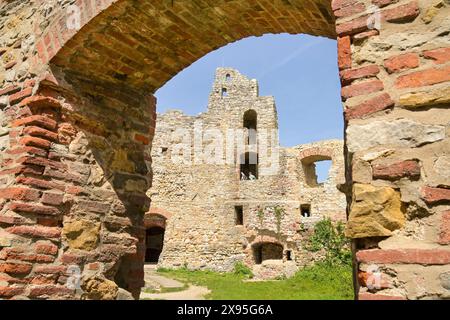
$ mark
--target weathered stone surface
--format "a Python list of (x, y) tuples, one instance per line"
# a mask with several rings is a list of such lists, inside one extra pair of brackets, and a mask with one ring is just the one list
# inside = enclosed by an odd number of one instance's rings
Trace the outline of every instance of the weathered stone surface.
[[(152, 148), (153, 185), (148, 194), (152, 199), (152, 206), (145, 219), (146, 227), (165, 227), (164, 242), (158, 265), (163, 267), (174, 268), (186, 264), (191, 269), (210, 269), (218, 271), (232, 271), (236, 262), (243, 261), (249, 265), (255, 264), (253, 241), (266, 234), (280, 234), (278, 241), (283, 252), (278, 257), (287, 261), (287, 250), (294, 264), (300, 266), (311, 263), (317, 257), (303, 249), (301, 244), (307, 236), (297, 231), (302, 227), (310, 229), (325, 216), (335, 220), (345, 220), (345, 195), (338, 190), (337, 185), (344, 182), (343, 146), (340, 140), (320, 141), (288, 148), (280, 147), (279, 166), (275, 171), (267, 173), (272, 160), (260, 153), (258, 166), (259, 176), (257, 180), (240, 180), (240, 163), (226, 164), (187, 163), (183, 164), (175, 162), (176, 148), (179, 137), (173, 134), (173, 128), (185, 128), (182, 138), (190, 137), (188, 147), (194, 147), (194, 128), (201, 121), (203, 128), (218, 130), (225, 138), (227, 130), (242, 131), (244, 114), (249, 110), (255, 110), (258, 132), (269, 130), (279, 131), (274, 97), (262, 97), (258, 95), (258, 81), (248, 78), (231, 68), (218, 68), (210, 97), (207, 111), (197, 116), (188, 116), (177, 110), (171, 110), (157, 116), (156, 130)], [(121, 174), (114, 177), (114, 185), (134, 191), (143, 188), (142, 182), (131, 175)], [(318, 183), (315, 168), (315, 161), (333, 159), (328, 178), (324, 183)], [(284, 208), (285, 212), (278, 229), (273, 210), (275, 203)], [(236, 225), (235, 206), (242, 206), (243, 225)], [(311, 217), (302, 217), (301, 206), (310, 211)], [(227, 97), (222, 97), (222, 88), (227, 89)], [(263, 209), (263, 217), (258, 217), (258, 208)], [(219, 154), (222, 161), (225, 154)], [(270, 146), (279, 147), (271, 142)]]
[(74, 249), (85, 250), (90, 251), (95, 249), (99, 241), (100, 223), (79, 219), (81, 220), (76, 220), (66, 221), (62, 231), (63, 235), (68, 241), (69, 248)]
[(118, 288), (118, 292), (117, 295), (116, 300), (134, 300), (134, 299), (131, 293), (127, 291), (122, 288)]
[(116, 300), (117, 296), (118, 296), (119, 288), (116, 283), (110, 280), (99, 277), (94, 277), (86, 279), (81, 286), (84, 292), (81, 299), (90, 300)]
[(384, 236), (390, 236), (394, 230), (401, 228), (405, 222), (404, 209), (401, 202), (399, 192), (389, 187), (375, 187), (371, 185), (359, 184), (354, 184), (353, 188), (352, 203), (346, 230), (346, 235), (351, 238), (358, 238)]
[(294, 262), (290, 261), (286, 261), (284, 262), (280, 260), (265, 260), (259, 265), (255, 265), (253, 268), (254, 279), (259, 280), (271, 280), (276, 279), (289, 278), (293, 277), (298, 270), (298, 266)]
[(400, 96), (399, 100), (399, 104), (406, 107), (413, 108), (433, 105), (449, 103), (450, 101), (450, 87), (446, 86), (446, 87), (424, 91), (407, 93)]
[(438, 125), (427, 125), (407, 119), (398, 119), (390, 121), (374, 121), (370, 123), (362, 125), (353, 124), (347, 128), (348, 148), (350, 152), (354, 152), (371, 148), (376, 146), (387, 145), (402, 147), (415, 147), (445, 139), (445, 127)]

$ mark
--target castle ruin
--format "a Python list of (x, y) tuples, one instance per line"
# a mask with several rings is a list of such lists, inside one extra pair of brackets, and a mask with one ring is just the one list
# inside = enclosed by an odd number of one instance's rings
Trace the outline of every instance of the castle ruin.
[[(157, 116), (157, 123), (152, 152), (154, 181), (148, 195), (152, 198), (151, 211), (146, 215), (147, 241), (146, 262), (154, 263), (159, 261), (159, 266), (171, 268), (185, 266), (192, 269), (207, 269), (219, 271), (231, 271), (238, 260), (254, 268), (255, 273), (262, 277), (273, 277), (293, 274), (297, 267), (311, 263), (316, 258), (314, 254), (305, 250), (306, 241), (314, 223), (327, 216), (334, 220), (346, 220), (346, 198), (337, 188), (344, 183), (343, 140), (328, 140), (286, 148), (278, 144), (278, 122), (275, 101), (272, 96), (259, 97), (257, 81), (248, 79), (236, 70), (229, 68), (217, 68), (207, 111), (196, 116), (189, 116), (178, 110), (171, 110)], [(314, 163), (322, 160), (332, 160), (328, 180), (318, 184)], [(219, 146), (218, 152), (198, 152), (204, 150), (215, 150)], [(265, 260), (277, 260), (281, 263), (271, 262)], [(227, 161), (230, 154), (232, 159)]]

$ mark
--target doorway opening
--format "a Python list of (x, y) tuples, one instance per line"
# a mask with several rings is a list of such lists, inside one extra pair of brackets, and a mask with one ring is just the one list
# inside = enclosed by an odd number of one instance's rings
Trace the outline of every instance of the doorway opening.
[(275, 243), (258, 243), (253, 246), (253, 255), (255, 264), (261, 264), (263, 261), (268, 260), (282, 260), (283, 258), (283, 247), (281, 244)]
[(157, 264), (163, 248), (164, 240), (165, 229), (156, 225), (155, 227), (151, 227), (146, 230), (146, 248), (145, 261), (146, 263)]

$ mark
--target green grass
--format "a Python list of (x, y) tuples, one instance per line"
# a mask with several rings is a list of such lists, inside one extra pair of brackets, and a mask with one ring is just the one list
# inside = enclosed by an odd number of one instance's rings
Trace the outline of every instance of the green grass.
[(212, 291), (206, 298), (216, 300), (244, 300), (248, 299), (261, 300), (342, 300), (353, 299), (352, 271), (350, 266), (336, 266), (320, 263), (311, 267), (307, 267), (301, 270), (293, 277), (289, 279), (274, 281), (244, 282), (246, 276), (232, 273), (221, 273), (206, 271), (189, 271), (185, 269), (175, 270), (162, 269), (157, 271), (162, 274), (180, 281), (206, 287)]

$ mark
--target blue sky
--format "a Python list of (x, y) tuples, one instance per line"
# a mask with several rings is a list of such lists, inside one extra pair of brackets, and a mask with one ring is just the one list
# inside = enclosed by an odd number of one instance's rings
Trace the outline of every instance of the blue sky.
[[(206, 111), (209, 95), (214, 78), (215, 68), (220, 67), (233, 67), (248, 77), (258, 79), (261, 96), (270, 95), (275, 97), (278, 113), (280, 142), (282, 146), (293, 146), (299, 144), (334, 138), (343, 138), (343, 126), (342, 105), (340, 101), (340, 85), (338, 75), (336, 41), (320, 37), (305, 35), (295, 35), (282, 34), (278, 35), (265, 35), (261, 37), (250, 37), (227, 45), (206, 55), (178, 74), (156, 92), (158, 113), (171, 109), (180, 109), (191, 116)], [(327, 169), (322, 169), (322, 164), (318, 169), (319, 179), (325, 174)]]

